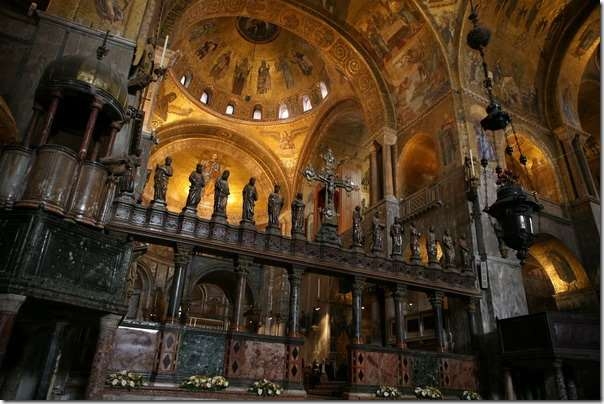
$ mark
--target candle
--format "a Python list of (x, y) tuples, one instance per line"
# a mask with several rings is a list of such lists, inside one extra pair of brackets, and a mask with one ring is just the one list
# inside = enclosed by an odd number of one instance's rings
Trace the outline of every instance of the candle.
[(161, 56), (160, 61), (160, 68), (163, 68), (163, 65), (165, 54), (167, 47), (168, 40), (169, 36), (167, 35), (165, 38), (165, 40)]
[(475, 173), (473, 161), (472, 151), (470, 148), (469, 153), (470, 157), (471, 171), (472, 177), (475, 177)]

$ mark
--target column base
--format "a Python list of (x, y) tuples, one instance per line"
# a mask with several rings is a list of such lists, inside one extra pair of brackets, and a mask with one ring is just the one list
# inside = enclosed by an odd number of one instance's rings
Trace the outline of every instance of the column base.
[(398, 261), (402, 262), (403, 260), (403, 256), (400, 254), (393, 254), (395, 255), (391, 255), (391, 257), (394, 261)]
[(275, 235), (281, 236), (281, 230), (279, 227), (273, 226), (268, 226), (265, 231), (266, 234)]

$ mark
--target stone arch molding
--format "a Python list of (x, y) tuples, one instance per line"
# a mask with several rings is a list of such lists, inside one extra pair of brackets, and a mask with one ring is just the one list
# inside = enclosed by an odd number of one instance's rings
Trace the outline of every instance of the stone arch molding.
[(387, 86), (382, 77), (369, 65), (368, 61), (361, 56), (361, 52), (347, 40), (337, 30), (324, 20), (309, 14), (282, 0), (197, 0), (188, 7), (182, 14), (176, 25), (180, 28), (175, 31), (175, 43), (185, 40), (184, 35), (191, 30), (194, 25), (203, 20), (212, 18), (244, 16), (264, 20), (296, 33), (304, 38), (312, 45), (317, 47), (322, 55), (336, 66), (350, 81), (361, 103), (368, 127), (372, 131), (377, 131), (384, 126), (390, 126), (394, 128), (396, 124), (394, 110)]
[(213, 125), (196, 122), (178, 122), (162, 126), (155, 132), (160, 143), (155, 151), (174, 142), (190, 139), (199, 139), (210, 140), (224, 143), (241, 150), (250, 156), (262, 169), (273, 183), (277, 183), (281, 185), (281, 189), (283, 194), (287, 200), (291, 201), (292, 195), (292, 188), (285, 169), (276, 155), (264, 146), (258, 144), (242, 134), (220, 127)]

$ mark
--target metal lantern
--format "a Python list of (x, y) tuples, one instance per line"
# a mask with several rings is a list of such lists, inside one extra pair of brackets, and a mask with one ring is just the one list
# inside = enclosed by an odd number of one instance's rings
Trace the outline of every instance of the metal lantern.
[(535, 238), (534, 228), (532, 219), (533, 213), (537, 213), (544, 208), (538, 203), (534, 195), (527, 193), (516, 181), (516, 179), (510, 171), (506, 170), (504, 173), (499, 175), (497, 195), (497, 200), (489, 207), (484, 210), (498, 221), (502, 229), (502, 237), (506, 245), (511, 248), (517, 250), (517, 258), (522, 261), (526, 258), (528, 249)]

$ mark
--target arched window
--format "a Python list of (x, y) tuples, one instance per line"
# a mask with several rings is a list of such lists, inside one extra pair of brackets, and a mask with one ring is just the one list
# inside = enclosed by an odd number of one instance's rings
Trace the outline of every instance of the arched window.
[(289, 112), (286, 104), (284, 102), (282, 105), (281, 103), (279, 107), (278, 118), (281, 119), (287, 119), (289, 116)]
[(304, 95), (303, 94), (302, 99), (303, 113), (312, 109), (312, 104), (309, 96), (308, 95)]
[(319, 84), (320, 89), (321, 93), (321, 96), (323, 99), (326, 98), (329, 92), (327, 86), (324, 82), (321, 81)]
[(261, 120), (262, 118), (262, 108), (260, 105), (256, 105), (253, 110), (252, 120)]
[(200, 100), (201, 103), (205, 104), (209, 104), (210, 98), (210, 91), (206, 89), (202, 93), (199, 100)]
[(192, 77), (191, 73), (187, 72), (188, 73), (183, 74), (180, 79), (180, 84), (188, 88), (191, 82), (192, 78)]
[(234, 105), (230, 103), (226, 106), (225, 114), (229, 115), (233, 115), (235, 111)]

